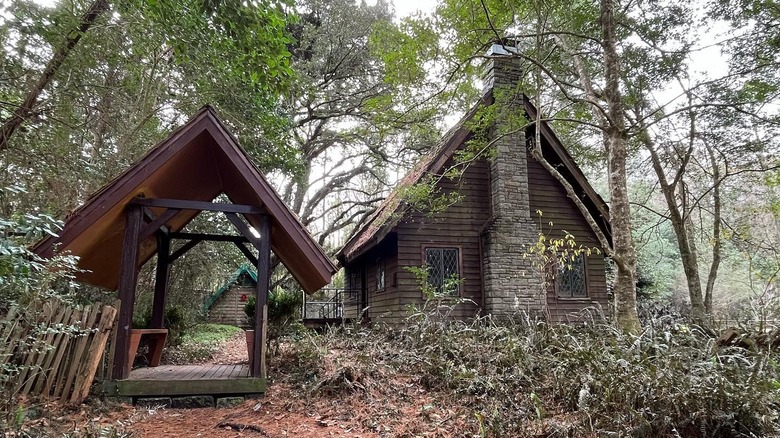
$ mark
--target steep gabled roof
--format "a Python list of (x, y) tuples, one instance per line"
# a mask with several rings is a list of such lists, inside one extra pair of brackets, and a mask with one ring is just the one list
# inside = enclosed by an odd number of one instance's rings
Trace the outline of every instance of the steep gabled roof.
[(257, 284), (257, 274), (249, 265), (243, 264), (230, 276), (226, 282), (221, 285), (204, 303), (203, 310), (207, 310), (227, 291), (240, 279), (242, 275), (247, 275), (253, 284)]
[[(274, 252), (307, 293), (315, 291), (329, 282), (336, 269), (322, 249), (282, 201), (226, 128), (212, 108), (206, 106), (184, 125), (173, 132), (133, 165), (90, 197), (83, 205), (68, 215), (65, 224), (58, 237), (46, 237), (32, 248), (38, 255), (51, 258), (55, 251), (67, 251), (80, 257), (79, 267), (88, 271), (77, 274), (77, 280), (109, 289), (116, 289), (118, 284), (125, 222), (124, 208), (135, 197), (177, 199), (195, 201), (211, 201), (221, 194), (225, 194), (231, 202), (263, 208), (271, 219), (271, 244)], [(173, 233), (182, 230), (199, 212), (191, 210), (183, 210), (166, 224)], [(156, 240), (152, 235), (141, 243), (139, 263), (143, 264), (156, 253)], [(258, 227), (255, 217), (251, 215), (246, 217), (254, 227)], [(165, 210), (152, 208), (156, 216)]]
[(461, 144), (467, 139), (471, 132), (465, 125), (472, 120), (481, 105), (477, 104), (471, 110), (448, 131), (437, 146), (433, 148), (431, 152), (421, 157), (410, 172), (405, 175), (386, 199), (382, 202), (360, 230), (356, 233), (352, 237), (338, 253), (337, 258), (342, 261), (353, 259), (380, 242), (397, 224), (403, 216), (406, 206), (402, 198), (402, 190), (420, 182), (424, 176), (440, 172), (445, 164)]
[[(411, 171), (399, 182), (394, 190), (379, 206), (376, 211), (359, 231), (355, 233), (339, 252), (336, 257), (343, 263), (353, 260), (361, 255), (383, 240), (386, 235), (391, 232), (407, 212), (407, 207), (402, 198), (403, 189), (419, 183), (427, 175), (441, 174), (446, 163), (460, 146), (473, 134), (466, 125), (473, 119), (480, 107), (494, 103), (492, 90), (488, 90), (480, 103), (476, 105), (445, 135), (440, 143), (428, 154), (422, 157)], [(609, 209), (604, 201), (593, 188), (546, 121), (541, 121), (541, 133), (543, 154), (546, 159), (559, 168), (561, 173), (574, 188), (598, 223), (601, 230), (610, 239), (611, 233), (609, 222)], [(536, 120), (537, 110), (528, 97), (524, 95), (524, 109), (530, 120)]]

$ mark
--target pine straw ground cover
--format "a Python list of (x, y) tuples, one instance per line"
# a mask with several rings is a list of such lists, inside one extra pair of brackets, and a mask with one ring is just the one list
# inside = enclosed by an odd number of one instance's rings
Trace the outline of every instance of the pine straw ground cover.
[(527, 319), (509, 324), (482, 319), (470, 323), (446, 322), (421, 313), (406, 325), (394, 329), (347, 327), (323, 335), (307, 334), (283, 342), (270, 359), (270, 387), (265, 397), (228, 409), (163, 409), (144, 411), (126, 406), (109, 408), (100, 403), (97, 415), (87, 411), (76, 418), (67, 412), (27, 422), (20, 436), (65, 436), (182, 437), (186, 436), (241, 437), (319, 437), (323, 436), (376, 437), (458, 436), (523, 437), (735, 437), (780, 436), (778, 355), (768, 347), (753, 349), (716, 346), (714, 337), (695, 327), (658, 319), (639, 336), (623, 335), (605, 322), (591, 319), (586, 325), (551, 325)]

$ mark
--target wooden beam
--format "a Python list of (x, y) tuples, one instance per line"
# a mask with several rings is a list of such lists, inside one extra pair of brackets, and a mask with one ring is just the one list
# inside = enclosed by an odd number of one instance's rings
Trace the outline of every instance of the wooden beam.
[(175, 239), (190, 240), (195, 239), (203, 241), (235, 242), (237, 243), (248, 242), (250, 241), (243, 236), (225, 235), (216, 234), (194, 233), (175, 232), (169, 234), (171, 239)]
[(265, 360), (267, 325), (267, 301), (269, 292), (271, 267), (270, 266), (271, 247), (270, 236), (270, 218), (266, 215), (259, 216), (259, 228), (258, 233), (260, 234), (259, 251), (257, 265), (257, 279), (255, 303), (254, 330), (253, 360), (250, 366), (251, 376), (256, 377), (265, 378), (266, 374), (266, 364)]
[(261, 251), (261, 244), (260, 242), (261, 238), (259, 238), (251, 231), (249, 227), (236, 213), (232, 213), (226, 212), (225, 215), (227, 218), (244, 237), (246, 237), (249, 242), (253, 244), (258, 251)]
[(170, 265), (176, 260), (187, 252), (202, 241), (200, 240), (194, 239), (187, 242), (174, 252), (170, 256), (168, 261)]
[(212, 211), (230, 213), (253, 214), (261, 214), (265, 213), (265, 209), (261, 207), (237, 204), (228, 204), (198, 201), (173, 199), (145, 198), (136, 197), (130, 203), (135, 205), (139, 205), (151, 207), (172, 208), (183, 210)]
[[(161, 214), (155, 218), (148, 224), (144, 226), (140, 234), (140, 241), (144, 240), (153, 234), (157, 231), (164, 228), (165, 224), (172, 219), (182, 210), (178, 209), (169, 208)], [(163, 232), (168, 232), (167, 227)]]
[(155, 219), (155, 215), (153, 213), (148, 207), (144, 207), (143, 210), (143, 215), (142, 219), (144, 224), (152, 221)]
[(257, 257), (254, 256), (248, 248), (247, 249), (243, 242), (234, 242), (235, 244), (242, 253), (248, 260), (252, 266), (257, 266), (257, 261), (258, 263)]
[(116, 347), (112, 373), (113, 379), (125, 379), (129, 374), (128, 358), (129, 350), (129, 333), (131, 328), (137, 282), (139, 249), (139, 238), (142, 222), (142, 209), (129, 204), (126, 208), (126, 217), (120, 271), (118, 296), (121, 303), (119, 318), (117, 325)]
[(162, 233), (158, 233), (157, 238), (157, 260), (153, 306), (151, 324), (150, 328), (158, 329), (164, 327), (164, 321), (165, 307), (167, 295), (170, 267), (169, 261), (170, 245), (170, 238)]

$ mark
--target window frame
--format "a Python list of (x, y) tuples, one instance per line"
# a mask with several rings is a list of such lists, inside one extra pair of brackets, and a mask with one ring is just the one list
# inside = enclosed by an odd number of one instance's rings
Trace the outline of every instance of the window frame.
[(360, 274), (354, 270), (350, 270), (349, 275), (347, 279), (348, 284), (347, 291), (350, 300), (356, 300), (359, 295), (362, 288), (360, 280)]
[[(376, 292), (382, 292), (386, 290), (387, 286), (387, 275), (385, 259), (381, 257), (376, 258), (375, 281)], [(381, 283), (379, 282), (381, 278)]]
[(554, 273), (553, 277), (554, 291), (556, 299), (568, 301), (577, 301), (590, 300), (588, 268), (588, 256), (584, 253), (577, 255), (583, 259), (582, 265), (583, 269), (584, 291), (584, 296), (568, 296), (561, 295), (559, 277), (559, 272), (558, 268), (559, 262), (557, 256), (554, 260), (552, 267)]
[[(427, 250), (432, 249), (452, 249), (457, 251), (457, 274), (459, 278), (459, 282), (457, 290), (457, 294), (439, 294), (434, 297), (438, 299), (457, 299), (462, 297), (465, 284), (465, 279), (463, 275), (463, 254), (462, 245), (458, 245), (434, 242), (421, 245), (421, 266), (427, 267)], [(420, 291), (423, 298), (428, 298)]]

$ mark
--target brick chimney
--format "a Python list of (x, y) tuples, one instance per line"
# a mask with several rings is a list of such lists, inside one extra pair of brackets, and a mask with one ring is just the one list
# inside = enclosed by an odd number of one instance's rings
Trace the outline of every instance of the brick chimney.
[(490, 165), (492, 219), (482, 234), (484, 311), (500, 318), (510, 317), (522, 311), (533, 313), (544, 311), (546, 307), (546, 297), (538, 267), (533, 266), (530, 255), (524, 258), (529, 246), (539, 238), (534, 214), (530, 212), (526, 140), (524, 127), (527, 123), (523, 103), (523, 94), (519, 87), (522, 70), (520, 59), (513, 55), (514, 48), (495, 44), (487, 53), (488, 58), (483, 79), (486, 92), (492, 90), (494, 99), (495, 119), (489, 138), (494, 142), (494, 157)]

